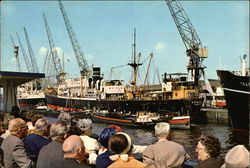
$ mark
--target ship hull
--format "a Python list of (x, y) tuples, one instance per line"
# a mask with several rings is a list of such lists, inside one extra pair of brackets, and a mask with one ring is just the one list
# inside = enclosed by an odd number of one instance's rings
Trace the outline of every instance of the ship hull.
[(188, 99), (174, 100), (114, 100), (90, 99), (76, 98), (60, 97), (52, 95), (47, 94), (45, 95), (46, 101), (48, 106), (53, 109), (57, 109), (67, 111), (82, 111), (86, 109), (106, 109), (109, 111), (121, 111), (126, 113), (130, 112), (134, 114), (139, 111), (147, 111), (156, 112), (164, 114), (167, 114), (171, 112), (177, 112), (181, 115), (185, 115), (189, 114), (191, 117), (191, 121), (195, 123), (202, 123), (206, 122), (206, 118), (204, 113), (200, 111), (201, 106), (202, 102), (202, 99), (186, 100)]
[(46, 99), (44, 98), (22, 98), (18, 99), (19, 108), (20, 107), (35, 106), (35, 105), (40, 104), (44, 104), (46, 103)]
[(226, 101), (226, 105), (228, 109), (229, 118), (230, 124), (232, 128), (239, 129), (249, 130), (249, 120), (250, 92), (250, 87), (249, 76), (239, 76), (235, 75), (229, 71), (217, 70), (217, 73), (220, 79), (224, 92)]

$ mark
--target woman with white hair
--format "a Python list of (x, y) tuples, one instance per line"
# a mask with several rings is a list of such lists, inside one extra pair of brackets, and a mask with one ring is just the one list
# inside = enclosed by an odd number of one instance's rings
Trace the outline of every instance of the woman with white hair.
[(80, 137), (84, 144), (85, 148), (85, 153), (88, 153), (89, 155), (89, 156), (88, 160), (89, 164), (96, 164), (96, 162), (97, 154), (96, 154), (99, 149), (99, 147), (98, 143), (96, 139), (90, 137), (92, 132), (92, 121), (89, 119), (79, 119), (76, 125), (78, 129), (81, 133)]

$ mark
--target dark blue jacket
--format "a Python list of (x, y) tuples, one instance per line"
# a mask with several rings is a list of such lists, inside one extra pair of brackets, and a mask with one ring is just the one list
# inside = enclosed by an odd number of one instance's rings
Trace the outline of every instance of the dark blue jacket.
[(34, 161), (36, 161), (40, 150), (42, 147), (50, 143), (51, 141), (51, 140), (47, 138), (37, 134), (29, 134), (26, 138), (25, 136), (24, 142), (24, 146), (28, 156)]
[(113, 153), (108, 150), (107, 151), (100, 155), (99, 154), (96, 160), (96, 168), (106, 168), (113, 163), (113, 161), (109, 159), (109, 155), (110, 156), (115, 154)]

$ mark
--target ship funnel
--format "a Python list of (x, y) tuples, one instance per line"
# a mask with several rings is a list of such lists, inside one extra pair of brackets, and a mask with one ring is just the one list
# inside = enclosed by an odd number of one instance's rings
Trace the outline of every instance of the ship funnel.
[(241, 59), (241, 74), (242, 76), (246, 76), (246, 70), (247, 58), (246, 60), (247, 56), (245, 53), (243, 56), (243, 59)]

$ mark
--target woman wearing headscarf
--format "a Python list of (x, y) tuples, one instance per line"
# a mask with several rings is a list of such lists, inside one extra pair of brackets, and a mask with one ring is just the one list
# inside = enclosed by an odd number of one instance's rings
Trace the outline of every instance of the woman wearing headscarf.
[(143, 168), (147, 165), (146, 164), (139, 161), (130, 155), (133, 148), (133, 147), (130, 136), (127, 134), (123, 132), (118, 132), (109, 139), (109, 150), (115, 154), (108, 157), (113, 161), (115, 161), (107, 168), (126, 168), (130, 167), (137, 168)]
[(89, 119), (79, 119), (76, 125), (78, 129), (81, 133), (80, 137), (84, 144), (85, 148), (85, 152), (89, 154), (88, 163), (89, 164), (96, 164), (96, 162), (97, 154), (96, 154), (99, 149), (99, 147), (98, 143), (96, 139), (90, 137), (92, 132), (92, 121)]

